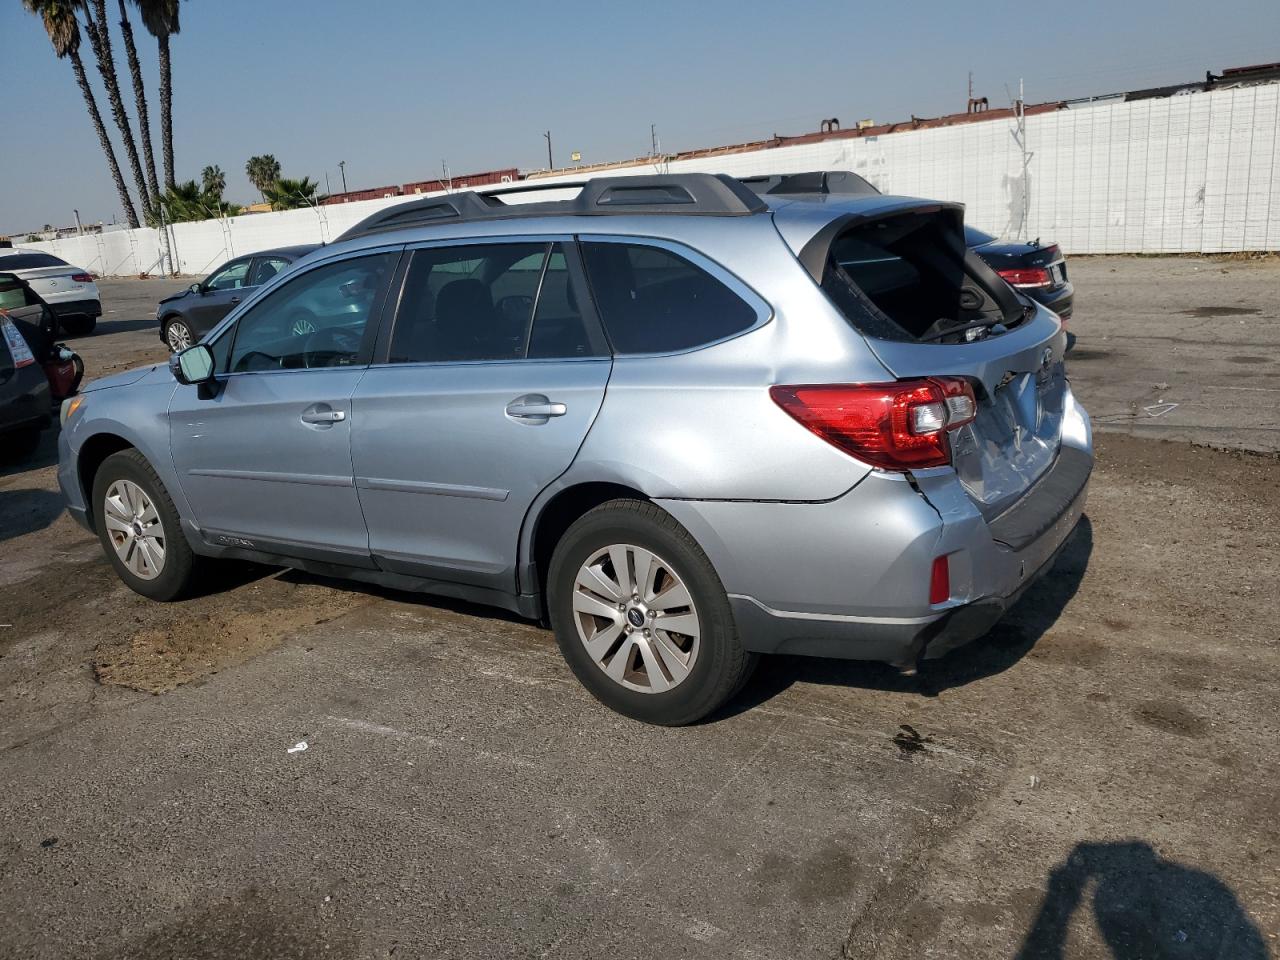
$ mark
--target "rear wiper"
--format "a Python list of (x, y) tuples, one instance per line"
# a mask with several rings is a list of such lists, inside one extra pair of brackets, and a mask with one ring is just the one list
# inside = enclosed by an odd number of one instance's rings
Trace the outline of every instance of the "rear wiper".
[[(1000, 321), (977, 321), (971, 323), (958, 325), (928, 336), (923, 336), (917, 339), (924, 342), (939, 340), (952, 335), (963, 333), (970, 330), (983, 329), (989, 330), (997, 334), (1006, 333), (1008, 328)], [(968, 341), (975, 339), (966, 337)]]

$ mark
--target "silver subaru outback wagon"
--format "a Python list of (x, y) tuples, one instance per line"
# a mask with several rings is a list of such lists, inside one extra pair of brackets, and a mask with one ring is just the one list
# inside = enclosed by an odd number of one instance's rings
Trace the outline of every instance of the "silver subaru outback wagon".
[(181, 598), (212, 559), (253, 560), (496, 605), (551, 624), (568, 665), (596, 698), (625, 715), (658, 724), (689, 724), (719, 707), (743, 685), (760, 654), (777, 652), (885, 661), (907, 669), (985, 633), (1033, 579), (1047, 571), (1080, 517), (1092, 464), (1090, 424), (1064, 377), (1065, 334), (1054, 314), (1016, 293), (965, 248), (960, 206), (883, 195), (763, 195), (726, 176), (691, 174), (590, 180), (569, 200), (462, 193), (411, 202), (379, 212), (261, 288), (197, 344), (163, 364), (98, 380), (64, 408), (58, 477), (72, 516), (100, 537), (106, 556), (129, 587), (158, 601)]

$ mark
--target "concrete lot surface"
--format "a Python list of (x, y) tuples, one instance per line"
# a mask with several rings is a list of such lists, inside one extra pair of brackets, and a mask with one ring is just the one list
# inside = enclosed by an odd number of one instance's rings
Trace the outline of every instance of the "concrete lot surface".
[[(879, 666), (787, 658), (767, 659), (744, 693), (711, 722), (678, 731), (645, 727), (607, 712), (573, 680), (548, 631), (490, 610), (257, 568), (227, 568), (198, 599), (159, 606), (118, 583), (95, 541), (60, 512), (49, 436), (34, 461), (0, 468), (0, 958), (712, 957), (761, 958), (1272, 958), (1280, 948), (1280, 631), (1280, 457), (1162, 441), (1164, 435), (1275, 451), (1280, 264), (1110, 258), (1072, 261), (1079, 302), (1072, 376), (1086, 405), (1105, 421), (1086, 521), (1056, 567), (987, 638), (907, 679)], [(102, 332), (76, 342), (93, 374), (165, 354), (147, 314), (168, 281), (105, 281)], [(1257, 308), (1216, 327), (1152, 304), (1154, 296), (1196, 307)], [(1152, 389), (1178, 408), (1162, 416), (1119, 416)], [(1250, 385), (1267, 401), (1245, 403), (1229, 385)], [(1233, 430), (1246, 407), (1271, 420)]]

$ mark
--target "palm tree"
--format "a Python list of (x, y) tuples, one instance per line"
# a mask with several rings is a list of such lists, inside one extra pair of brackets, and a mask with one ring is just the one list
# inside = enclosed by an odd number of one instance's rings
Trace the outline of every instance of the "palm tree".
[(246, 163), (246, 174), (251, 183), (258, 189), (265, 203), (266, 198), (265, 191), (279, 178), (281, 170), (279, 162), (270, 154), (251, 157)]
[(175, 187), (174, 170), (172, 118), (172, 88), (169, 38), (180, 32), (179, 11), (180, 0), (134, 0), (138, 7), (145, 27), (157, 40), (160, 81), (159, 86), (164, 177), (166, 188)]
[(210, 219), (221, 215), (236, 216), (242, 211), (238, 205), (224, 203), (220, 198), (193, 180), (188, 180), (168, 189), (159, 201), (168, 220), (175, 223)]
[(223, 170), (218, 165), (209, 165), (204, 168), (201, 175), (202, 188), (204, 193), (220, 200), (226, 187), (226, 176)]
[(292, 209), (308, 206), (314, 206), (323, 198), (316, 195), (318, 184), (308, 178), (299, 179), (279, 178), (264, 190), (265, 199), (275, 211)]
[(139, 125), (139, 133), (143, 152), (144, 170), (147, 180), (147, 187), (152, 197), (157, 198), (161, 195), (157, 180), (149, 120), (149, 116), (141, 68), (134, 39), (132, 27), (127, 14), (125, 0), (118, 0), (120, 16), (120, 26), (129, 64)]
[(151, 209), (156, 199), (149, 193), (139, 158), (130, 120), (125, 110), (117, 78), (106, 16), (105, 0), (84, 0), (81, 8), (85, 18), (85, 26), (107, 93), (112, 115), (121, 136), (139, 197), (144, 209)]
[(41, 17), (57, 57), (69, 59), (115, 183), (124, 216), (130, 227), (139, 227), (139, 221), (86, 75), (79, 51), (81, 39), (80, 26), (76, 17), (76, 4), (71, 0), (22, 0), (27, 11)]

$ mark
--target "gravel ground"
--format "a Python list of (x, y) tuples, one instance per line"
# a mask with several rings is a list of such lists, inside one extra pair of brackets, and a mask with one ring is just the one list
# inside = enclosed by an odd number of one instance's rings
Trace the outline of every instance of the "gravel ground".
[[(1058, 565), (989, 637), (907, 679), (879, 666), (787, 658), (768, 659), (744, 693), (713, 722), (678, 731), (641, 727), (602, 710), (572, 679), (547, 631), (489, 610), (256, 568), (227, 568), (196, 600), (152, 605), (118, 584), (94, 540), (59, 512), (49, 439), (33, 462), (0, 469), (0, 898), (0, 957), (771, 957), (1269, 958), (1280, 948), (1280, 628), (1280, 457), (1158, 440), (1172, 422), (1190, 439), (1276, 450), (1270, 428), (1232, 433), (1220, 386), (1244, 382), (1273, 397), (1280, 265), (1102, 258), (1072, 262), (1080, 300), (1073, 377), (1087, 406), (1104, 420), (1087, 519)], [(146, 312), (167, 281), (105, 281), (109, 312), (98, 335), (77, 342), (93, 374), (165, 355)], [(1187, 307), (1251, 303), (1250, 333), (1171, 316), (1167, 335), (1138, 324), (1152, 285)], [(1110, 418), (1166, 371), (1180, 370), (1178, 409), (1160, 417)]]

